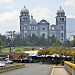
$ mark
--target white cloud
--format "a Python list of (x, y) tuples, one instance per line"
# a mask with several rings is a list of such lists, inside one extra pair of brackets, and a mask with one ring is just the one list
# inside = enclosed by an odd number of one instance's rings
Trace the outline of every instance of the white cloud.
[(66, 6), (74, 7), (75, 9), (75, 0), (66, 0), (64, 3), (65, 7)]
[(0, 4), (7, 3), (13, 2), (13, 0), (0, 0)]
[(0, 0), (0, 6), (8, 8), (12, 8), (14, 5), (14, 1), (12, 0)]
[(67, 15), (67, 18), (75, 18), (75, 15)]
[(65, 0), (64, 4), (63, 4), (67, 10), (67, 17), (70, 18), (75, 18), (75, 0)]
[(0, 25), (9, 26), (14, 26), (19, 24), (19, 12), (15, 10), (16, 11), (10, 12), (8, 12), (0, 14)]
[(44, 18), (48, 20), (49, 19), (51, 18), (53, 14), (52, 11), (51, 12), (48, 8), (44, 7), (43, 8), (39, 7), (36, 7), (29, 13), (33, 14), (33, 15), (36, 20), (40, 20)]

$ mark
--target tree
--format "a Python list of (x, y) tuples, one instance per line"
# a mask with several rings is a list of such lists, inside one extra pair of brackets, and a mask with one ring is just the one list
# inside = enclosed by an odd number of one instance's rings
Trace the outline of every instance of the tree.
[(3, 46), (0, 46), (0, 53), (1, 55), (2, 51)]
[(40, 35), (38, 42), (38, 46), (46, 46), (46, 39), (44, 35), (42, 35), (41, 37)]
[(2, 40), (0, 38), (0, 46), (4, 45), (3, 44)]
[(31, 42), (34, 47), (37, 43), (38, 38), (37, 37), (35, 34), (32, 34), (31, 40), (33, 40)]
[(57, 40), (55, 36), (50, 36), (47, 38), (46, 39), (44, 35), (40, 36), (37, 36), (34, 34), (31, 35), (33, 36), (29, 35), (28, 36), (24, 38), (20, 38), (20, 35), (17, 36), (14, 40), (14, 46), (45, 46), (45, 47), (49, 46), (53, 46), (54, 42), (56, 46), (61, 44), (60, 41)]
[(63, 43), (66, 47), (70, 47), (71, 46), (71, 42), (68, 40), (67, 40)]
[(74, 40), (72, 42), (73, 44), (71, 45), (75, 47), (75, 37), (74, 35)]
[(56, 43), (56, 39), (54, 35), (52, 35), (51, 40), (52, 46), (54, 43), (55, 41)]
[(47, 41), (47, 46), (52, 46), (51, 37), (52, 36), (48, 36)]
[(22, 45), (24, 41), (22, 43), (22, 38), (21, 40), (20, 35), (17, 35), (15, 39), (14, 37), (13, 44), (13, 46), (21, 46)]
[(5, 36), (0, 34), (0, 45), (3, 46), (8, 45), (8, 44), (7, 40)]

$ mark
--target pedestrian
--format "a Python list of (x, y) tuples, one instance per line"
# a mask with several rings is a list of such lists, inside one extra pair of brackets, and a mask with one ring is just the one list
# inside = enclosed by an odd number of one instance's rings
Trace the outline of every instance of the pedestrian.
[(21, 58), (21, 62), (22, 64), (22, 60)]

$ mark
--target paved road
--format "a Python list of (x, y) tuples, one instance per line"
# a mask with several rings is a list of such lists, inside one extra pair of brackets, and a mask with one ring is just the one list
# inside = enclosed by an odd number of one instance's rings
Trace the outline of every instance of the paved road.
[(0, 74), (1, 75), (51, 75), (51, 72), (53, 68), (53, 65), (47, 65), (35, 64), (29, 64), (29, 66), (25, 68), (15, 70), (7, 72), (1, 73)]

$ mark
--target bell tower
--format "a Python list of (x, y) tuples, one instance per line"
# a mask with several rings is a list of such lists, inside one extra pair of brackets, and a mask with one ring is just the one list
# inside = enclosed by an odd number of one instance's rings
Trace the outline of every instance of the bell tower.
[(26, 37), (27, 35), (27, 31), (29, 27), (27, 26), (29, 26), (30, 18), (29, 12), (27, 8), (24, 6), (25, 7), (21, 10), (20, 15), (20, 33), (22, 37)]
[(57, 39), (61, 41), (62, 42), (66, 41), (66, 18), (64, 10), (60, 7), (61, 8), (57, 11), (56, 22), (57, 34)]

